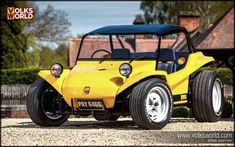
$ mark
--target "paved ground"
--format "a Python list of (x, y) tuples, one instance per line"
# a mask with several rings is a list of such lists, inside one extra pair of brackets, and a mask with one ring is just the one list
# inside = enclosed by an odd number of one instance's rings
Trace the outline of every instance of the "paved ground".
[[(233, 145), (234, 138), (234, 134), (230, 132), (234, 131), (234, 119), (227, 119), (214, 123), (199, 123), (192, 119), (172, 119), (168, 125), (161, 130), (144, 130), (137, 127), (130, 118), (121, 118), (116, 122), (100, 122), (96, 121), (92, 118), (83, 118), (77, 119), (70, 119), (63, 125), (59, 127), (43, 128), (36, 125), (29, 119), (1, 119), (1, 145), (74, 145), (102, 145), (151, 145), (191, 145), (197, 143), (204, 143), (202, 145)], [(203, 131), (210, 131), (208, 132), (201, 132)], [(228, 132), (221, 132), (226, 131)]]

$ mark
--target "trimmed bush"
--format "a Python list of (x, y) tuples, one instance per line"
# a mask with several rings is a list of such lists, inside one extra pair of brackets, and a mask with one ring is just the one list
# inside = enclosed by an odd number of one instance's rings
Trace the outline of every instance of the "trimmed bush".
[(179, 117), (188, 118), (188, 109), (183, 107), (179, 107), (181, 108), (175, 108), (173, 111), (172, 117)]
[(224, 103), (224, 107), (222, 115), (222, 118), (230, 118), (231, 117), (233, 112), (232, 107), (232, 105), (228, 102), (225, 101)]
[(190, 118), (194, 118), (194, 116), (191, 108), (188, 108), (188, 117)]
[[(187, 108), (181, 107), (179, 108), (175, 108), (173, 111), (172, 117), (177, 117), (190, 118), (194, 118), (192, 111), (192, 109), (191, 108)], [(224, 103), (224, 107), (222, 115), (222, 118), (229, 118), (231, 117), (233, 113), (232, 106), (230, 103), (225, 101)]]
[(30, 84), (34, 82), (35, 80), (39, 78), (40, 77), (36, 74), (38, 73), (40, 69), (2, 69), (1, 72), (1, 84)]
[(225, 85), (233, 85), (233, 74), (231, 69), (227, 68), (212, 68), (204, 67), (206, 68), (202, 68), (197, 71), (206, 70), (212, 70), (218, 73), (221, 79)]
[(220, 75), (220, 76), (225, 85), (233, 85), (233, 75), (232, 70), (231, 70), (227, 68), (218, 68), (214, 70)]

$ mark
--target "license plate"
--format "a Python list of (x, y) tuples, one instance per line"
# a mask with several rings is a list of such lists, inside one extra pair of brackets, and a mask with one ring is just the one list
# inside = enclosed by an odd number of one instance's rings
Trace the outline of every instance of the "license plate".
[(96, 100), (77, 100), (78, 107), (79, 109), (92, 110), (104, 110), (104, 105), (102, 101)]

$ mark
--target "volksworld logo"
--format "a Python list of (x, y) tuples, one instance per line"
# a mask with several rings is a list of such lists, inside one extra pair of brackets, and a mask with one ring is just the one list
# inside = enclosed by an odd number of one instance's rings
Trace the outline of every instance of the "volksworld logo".
[(8, 7), (7, 10), (7, 19), (10, 20), (16, 20), (20, 19), (25, 20), (29, 20), (34, 18), (34, 9), (30, 7), (18, 8), (12, 7)]

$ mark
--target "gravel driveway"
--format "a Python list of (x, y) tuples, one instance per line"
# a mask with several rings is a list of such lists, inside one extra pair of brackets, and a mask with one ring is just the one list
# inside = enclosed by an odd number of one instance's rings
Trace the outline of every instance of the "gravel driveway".
[[(196, 139), (191, 136), (185, 139), (177, 135), (184, 133), (197, 133), (200, 131), (204, 131), (217, 132), (221, 133), (223, 131), (234, 131), (234, 120), (232, 119), (221, 120), (221, 121), (214, 123), (199, 123), (192, 119), (175, 119), (171, 119), (170, 123), (165, 127), (161, 130), (145, 130), (141, 129), (134, 125), (133, 121), (129, 118), (121, 118), (116, 122), (99, 122), (92, 118), (73, 118), (75, 119), (70, 119), (63, 125), (59, 127), (43, 128), (36, 125), (29, 119), (1, 119), (1, 145), (70, 145), (76, 146), (81, 145), (141, 145), (174, 145), (178, 144), (185, 145), (184, 143), (189, 143), (189, 145), (202, 140), (203, 139), (198, 140), (201, 136), (197, 135), (197, 140)], [(231, 142), (231, 138), (227, 137), (226, 140), (222, 140), (222, 144), (233, 145), (234, 138), (234, 134), (232, 134), (233, 138)], [(203, 143), (208, 143), (218, 145), (218, 140), (207, 140), (209, 139), (203, 141)], [(219, 142), (221, 143), (221, 139)]]

